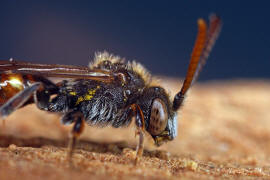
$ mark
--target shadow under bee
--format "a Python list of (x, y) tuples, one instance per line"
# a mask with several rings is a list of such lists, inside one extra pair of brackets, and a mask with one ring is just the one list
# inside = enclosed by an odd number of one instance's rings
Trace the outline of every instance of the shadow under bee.
[[(53, 146), (59, 148), (66, 148), (68, 143), (68, 139), (64, 140), (59, 140), (47, 138), (39, 137), (27, 138), (23, 138), (7, 135), (0, 135), (0, 147), (5, 148), (9, 147), (13, 145), (20, 147), (25, 147), (40, 148), (46, 146)], [(111, 153), (116, 155), (120, 155), (126, 152), (127, 151), (133, 151), (135, 152), (136, 147), (134, 146), (128, 145), (127, 141), (111, 142), (99, 142), (81, 139), (76, 145), (76, 149), (79, 150), (84, 150), (89, 152), (102, 153)], [(161, 159), (167, 160), (169, 155), (168, 152), (164, 151), (158, 150), (151, 151), (146, 149), (143, 155), (147, 157), (155, 157)]]

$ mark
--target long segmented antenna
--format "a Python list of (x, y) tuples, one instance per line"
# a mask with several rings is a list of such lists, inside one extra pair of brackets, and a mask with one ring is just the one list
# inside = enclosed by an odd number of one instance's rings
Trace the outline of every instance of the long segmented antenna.
[(215, 15), (211, 15), (210, 18), (210, 26), (208, 30), (207, 31), (207, 26), (205, 21), (203, 19), (199, 19), (198, 22), (198, 32), (196, 41), (191, 56), (190, 62), (184, 83), (180, 91), (175, 95), (173, 103), (173, 109), (176, 111), (180, 108), (182, 104), (185, 97), (185, 95), (188, 90), (196, 80), (204, 64), (205, 64), (211, 50), (220, 32), (221, 28), (221, 20)]
[(193, 83), (196, 82), (197, 78), (198, 78), (199, 74), (201, 71), (206, 62), (207, 58), (208, 58), (211, 51), (218, 37), (222, 27), (222, 24), (221, 19), (214, 14), (211, 14), (209, 18), (210, 24), (208, 31), (208, 34), (206, 42), (205, 47), (203, 50), (197, 69), (197, 70), (195, 73), (191, 86), (192, 86)]

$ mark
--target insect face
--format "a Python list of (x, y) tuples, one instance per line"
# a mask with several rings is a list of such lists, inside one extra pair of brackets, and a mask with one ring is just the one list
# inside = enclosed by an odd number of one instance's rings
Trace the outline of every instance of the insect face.
[(167, 125), (168, 119), (168, 113), (166, 109), (167, 108), (165, 104), (161, 99), (157, 98), (155, 99), (154, 99), (152, 103), (150, 119), (149, 124), (149, 132), (153, 135), (158, 135), (162, 132), (163, 132)]
[(142, 108), (144, 114), (145, 120), (145, 127), (147, 131), (153, 138), (155, 142), (155, 145), (159, 146), (163, 144), (164, 142), (172, 140), (177, 136), (177, 119), (176, 115), (177, 113), (173, 111), (172, 107), (172, 103), (170, 102), (168, 94), (167, 94), (163, 88), (159, 87), (151, 87), (144, 90), (143, 95), (139, 100), (139, 104)]
[(160, 134), (153, 136), (152, 134), (153, 139), (154, 139), (156, 147), (157, 146), (159, 146), (168, 141), (172, 141), (177, 135), (177, 117), (176, 112), (173, 116), (168, 119), (166, 128), (162, 131), (161, 132)]
[(151, 112), (149, 124), (148, 131), (152, 136), (155, 142), (155, 145), (159, 146), (168, 141), (170, 141), (174, 139), (177, 135), (177, 117), (176, 113), (172, 113), (169, 117), (168, 109), (167, 105), (161, 100), (157, 98), (156, 100), (155, 98), (152, 104)]

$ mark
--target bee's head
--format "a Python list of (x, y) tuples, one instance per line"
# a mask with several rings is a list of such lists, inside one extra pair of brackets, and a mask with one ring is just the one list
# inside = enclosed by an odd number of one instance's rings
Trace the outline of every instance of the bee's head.
[(147, 132), (152, 136), (154, 140), (156, 145), (159, 146), (163, 144), (164, 142), (173, 140), (177, 135), (177, 117), (176, 113), (172, 109), (172, 104), (169, 100), (169, 98), (167, 94), (163, 88), (159, 87), (152, 87), (145, 89), (141, 99), (139, 99), (139, 104), (144, 114), (145, 120), (145, 127)]
[(187, 74), (181, 89), (175, 96), (173, 102), (169, 102), (168, 96), (165, 92), (163, 88), (157, 87), (148, 88), (144, 91), (147, 92), (143, 96), (143, 100), (147, 102), (146, 106), (147, 112), (144, 112), (146, 116), (146, 130), (151, 134), (155, 141), (156, 145), (160, 145), (164, 142), (175, 138), (177, 134), (177, 123), (176, 112), (180, 109), (183, 104), (184, 99), (185, 95), (188, 90), (196, 80), (202, 68), (205, 63), (214, 44), (218, 36), (221, 29), (222, 23), (220, 18), (215, 15), (210, 15), (210, 24), (208, 30), (206, 22), (202, 19), (198, 19), (198, 32), (197, 39), (195, 43), (193, 51), (191, 55), (190, 63), (188, 69)]

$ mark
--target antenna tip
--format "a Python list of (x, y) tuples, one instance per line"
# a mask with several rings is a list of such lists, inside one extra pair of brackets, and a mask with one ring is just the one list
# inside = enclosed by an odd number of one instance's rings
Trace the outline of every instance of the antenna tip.
[(205, 20), (201, 18), (199, 18), (197, 22), (199, 27), (202, 28), (206, 28), (207, 26)]

